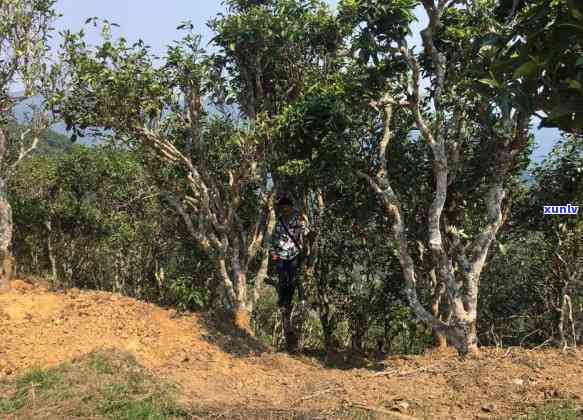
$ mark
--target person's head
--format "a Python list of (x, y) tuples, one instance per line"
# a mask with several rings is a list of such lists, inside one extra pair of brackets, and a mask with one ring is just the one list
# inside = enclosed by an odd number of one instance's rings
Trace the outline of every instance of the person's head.
[(283, 197), (278, 201), (277, 205), (279, 212), (285, 217), (290, 217), (293, 212), (293, 202), (287, 197)]

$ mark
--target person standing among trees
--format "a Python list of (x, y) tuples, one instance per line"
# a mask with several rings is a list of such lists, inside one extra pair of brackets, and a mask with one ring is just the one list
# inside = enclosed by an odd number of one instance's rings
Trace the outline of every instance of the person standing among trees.
[(299, 212), (294, 208), (293, 203), (288, 197), (282, 197), (277, 204), (278, 217), (271, 245), (271, 255), (276, 267), (278, 278), (277, 290), (278, 294), (278, 305), (281, 312), (283, 329), (287, 350), (295, 353), (299, 347), (299, 336), (292, 320), (292, 302), (296, 287), (297, 289), (302, 308), (306, 306), (306, 297), (302, 283), (297, 279), (297, 275), (301, 268), (304, 256), (304, 252), (302, 248), (304, 238), (308, 231), (307, 220), (300, 216)]
[(277, 202), (278, 218), (273, 238), (272, 247), (272, 259), (275, 263), (279, 280), (277, 288), (278, 292), (278, 306), (287, 308), (291, 307), (291, 305), (296, 287), (298, 288), (298, 294), (301, 302), (305, 303), (305, 292), (301, 282), (296, 280), (296, 274), (301, 265), (303, 256), (302, 246), (304, 238), (308, 231), (308, 225), (305, 217), (301, 217), (298, 211), (294, 208), (293, 203), (288, 197), (283, 197)]

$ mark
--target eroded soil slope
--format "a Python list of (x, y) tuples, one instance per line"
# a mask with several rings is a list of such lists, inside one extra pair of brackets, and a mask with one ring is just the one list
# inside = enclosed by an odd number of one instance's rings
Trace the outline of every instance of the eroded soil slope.
[(181, 402), (200, 411), (232, 413), (248, 409), (318, 412), (321, 418), (334, 418), (332, 413), (340, 407), (364, 407), (376, 418), (416, 418), (439, 419), (508, 418), (553, 400), (568, 399), (576, 402), (583, 397), (583, 357), (579, 351), (561, 352), (556, 350), (484, 349), (478, 359), (460, 360), (452, 353), (411, 357), (389, 356), (382, 362), (383, 368), (336, 369), (324, 367), (318, 360), (305, 356), (291, 356), (266, 350), (249, 338), (221, 333), (210, 320), (198, 315), (177, 316), (173, 311), (111, 293), (72, 290), (65, 293), (53, 293), (17, 280), (11, 293), (0, 295), (0, 380), (15, 376), (32, 367), (50, 367), (96, 350), (115, 348), (132, 353), (140, 363), (160, 379), (177, 384), (180, 388)]

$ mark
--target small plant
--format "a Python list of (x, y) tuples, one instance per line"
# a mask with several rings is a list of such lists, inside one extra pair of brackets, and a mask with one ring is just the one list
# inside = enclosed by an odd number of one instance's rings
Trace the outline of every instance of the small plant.
[(209, 293), (208, 289), (194, 286), (191, 279), (181, 276), (169, 282), (169, 290), (167, 294), (168, 303), (172, 304), (180, 311), (198, 310), (207, 306), (209, 298)]

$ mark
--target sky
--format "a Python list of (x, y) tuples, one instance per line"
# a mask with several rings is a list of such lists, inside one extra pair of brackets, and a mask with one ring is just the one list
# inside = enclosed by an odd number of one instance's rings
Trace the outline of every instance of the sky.
[[(188, 20), (192, 21), (197, 32), (201, 33), (206, 42), (210, 41), (212, 33), (205, 24), (209, 19), (224, 10), (220, 0), (166, 0), (160, 1), (144, 0), (58, 0), (56, 5), (57, 11), (63, 16), (57, 21), (56, 30), (69, 29), (76, 31), (82, 29), (87, 18), (96, 16), (119, 24), (120, 28), (114, 31), (114, 35), (124, 36), (130, 42), (136, 41), (140, 38), (152, 47), (154, 53), (161, 54), (173, 40), (178, 39), (180, 35), (176, 28), (181, 22)], [(94, 42), (99, 41), (96, 30), (88, 30), (89, 41)], [(58, 46), (58, 39), (53, 39), (53, 46)]]
[[(56, 6), (57, 10), (62, 16), (56, 23), (56, 30), (61, 31), (65, 29), (77, 31), (85, 27), (89, 43), (97, 43), (99, 39), (98, 31), (93, 28), (83, 25), (87, 18), (98, 17), (119, 24), (121, 28), (114, 28), (113, 36), (122, 36), (130, 42), (134, 42), (141, 38), (148, 45), (152, 46), (152, 52), (157, 55), (162, 55), (168, 45), (180, 37), (180, 32), (175, 29), (181, 22), (191, 20), (196, 31), (202, 35), (204, 45), (208, 44), (213, 35), (205, 23), (218, 13), (226, 11), (222, 0), (165, 0), (161, 1), (147, 0), (58, 0)], [(534, 131), (538, 147), (533, 156), (536, 161), (547, 153), (560, 135), (557, 129), (548, 129), (536, 130), (539, 121), (533, 120)], [(415, 35), (410, 41), (410, 45), (420, 45), (419, 30), (427, 25), (427, 17), (421, 9), (417, 9), (416, 14), (418, 21), (413, 25), (412, 30)], [(56, 50), (60, 43), (60, 36), (55, 36), (51, 43), (52, 48)], [(326, 0), (332, 8), (336, 8), (338, 0)]]
[[(180, 37), (180, 32), (175, 29), (183, 21), (190, 20), (194, 25), (195, 31), (201, 34), (204, 42), (208, 43), (212, 38), (213, 34), (206, 24), (209, 19), (226, 10), (222, 0), (165, 0), (160, 2), (152, 0), (57, 0), (56, 9), (62, 16), (56, 23), (57, 31), (69, 29), (75, 32), (87, 27), (88, 40), (93, 43), (99, 41), (99, 34), (93, 27), (84, 25), (86, 19), (94, 16), (119, 24), (120, 28), (114, 30), (114, 35), (122, 36), (131, 42), (136, 41), (140, 38), (144, 40), (146, 44), (151, 46), (154, 53), (162, 54), (167, 46)], [(419, 9), (418, 17), (419, 21), (413, 27), (414, 36), (411, 42), (419, 43), (418, 29), (426, 25), (427, 19), (424, 13)], [(51, 44), (53, 48), (58, 48), (60, 37), (56, 35)], [(325, 0), (335, 10), (339, 0)]]
[[(205, 23), (217, 14), (226, 10), (222, 0), (165, 0), (161, 1), (147, 0), (58, 0), (56, 5), (57, 11), (63, 15), (58, 21), (56, 28), (59, 30), (68, 28), (76, 32), (82, 28), (86, 19), (95, 16), (117, 23), (122, 27), (113, 34), (123, 35), (129, 41), (136, 41), (139, 37), (152, 47), (154, 53), (161, 54), (172, 41), (179, 38), (180, 34), (175, 28), (183, 21), (190, 20), (194, 24), (195, 30), (203, 36), (203, 40), (207, 42), (211, 40), (212, 33)], [(89, 41), (98, 41), (98, 35), (96, 31), (90, 31), (89, 36)], [(338, 0), (326, 0), (331, 7), (336, 7)], [(52, 46), (59, 46), (56, 38)]]

